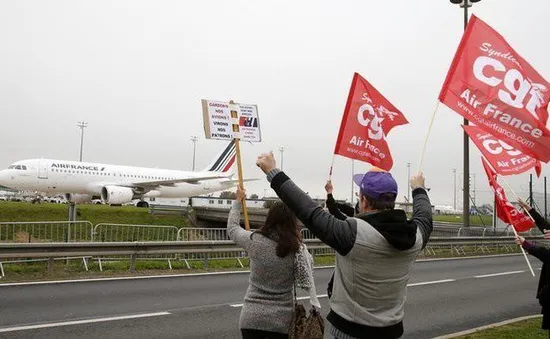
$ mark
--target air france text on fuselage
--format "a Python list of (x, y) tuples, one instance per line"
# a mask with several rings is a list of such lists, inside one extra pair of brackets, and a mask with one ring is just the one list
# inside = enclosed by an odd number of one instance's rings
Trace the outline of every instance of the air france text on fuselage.
[(67, 164), (63, 164), (53, 163), (51, 167), (57, 168), (61, 168), (78, 170), (97, 171), (104, 171), (105, 167), (100, 168), (96, 166), (92, 165), (83, 165)]

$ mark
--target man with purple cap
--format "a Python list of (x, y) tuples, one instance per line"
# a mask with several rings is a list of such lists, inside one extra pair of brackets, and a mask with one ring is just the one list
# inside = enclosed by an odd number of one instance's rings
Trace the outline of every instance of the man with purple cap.
[(422, 174), (412, 177), (410, 182), (413, 199), (413, 217), (409, 221), (404, 211), (394, 209), (398, 190), (397, 184), (390, 173), (377, 170), (354, 176), (354, 180), (360, 189), (360, 213), (344, 220), (340, 220), (324, 210), (305, 193), (283, 172), (277, 168), (272, 152), (258, 156), (257, 164), (267, 175), (267, 179), (281, 200), (294, 212), (304, 225), (317, 237), (336, 251), (336, 260), (333, 290), (329, 303), (331, 310), (326, 319), (331, 323), (330, 333), (333, 338), (343, 339), (364, 338), (391, 339), (401, 338), (403, 334), (404, 305), (406, 298), (406, 287), (414, 263), (421, 250), (425, 247), (432, 230), (432, 211)]

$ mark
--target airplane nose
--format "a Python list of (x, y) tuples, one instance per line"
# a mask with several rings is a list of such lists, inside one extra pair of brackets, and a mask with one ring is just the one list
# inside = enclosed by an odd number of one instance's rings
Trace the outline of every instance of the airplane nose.
[(0, 170), (0, 185), (5, 186), (6, 186), (8, 182), (9, 176), (6, 170), (2, 170), (1, 172)]

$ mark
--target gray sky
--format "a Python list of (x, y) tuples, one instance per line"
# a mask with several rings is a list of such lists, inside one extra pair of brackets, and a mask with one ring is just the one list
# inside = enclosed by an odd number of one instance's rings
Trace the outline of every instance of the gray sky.
[[(192, 135), (197, 135), (197, 168), (205, 167), (224, 144), (218, 141), (204, 139), (200, 99), (231, 100), (258, 105), (263, 143), (242, 146), (244, 175), (263, 179), (247, 186), (248, 192), (263, 195), (269, 187), (254, 162), (260, 152), (285, 148), (284, 169), (305, 191), (322, 198), (337, 133), (353, 73), (357, 70), (405, 114), (411, 124), (393, 129), (388, 138), (395, 164), (392, 172), (400, 185), (399, 200), (406, 194), (407, 162), (411, 162), (411, 172), (416, 172), (423, 142), (438, 94), (462, 33), (463, 11), (446, 0), (352, 1), (348, 0), (260, 1), (138, 1), (0, 1), (0, 115), (3, 119), (0, 137), (0, 168), (18, 160), (42, 157), (78, 160), (79, 147), (78, 120), (86, 120), (84, 161), (190, 170), (192, 161)], [(550, 79), (549, 47), (550, 25), (550, 1), (483, 0), (474, 6), (473, 12), (501, 33), (516, 50), (546, 78)], [(453, 168), (457, 168), (457, 196), (461, 202), (462, 140), (461, 117), (441, 105), (428, 144), (424, 171), (434, 204), (453, 204)], [(351, 193), (351, 160), (337, 157), (333, 177), (336, 197), (349, 198)], [(475, 173), (478, 201), (488, 200), (489, 190), (479, 159), (479, 153), (471, 142), (471, 171)], [(507, 179), (523, 197), (527, 194), (528, 174)], [(356, 162), (356, 172), (364, 171), (369, 165)], [(541, 179), (535, 182), (535, 190), (543, 191)], [(544, 164), (543, 176), (549, 169)]]

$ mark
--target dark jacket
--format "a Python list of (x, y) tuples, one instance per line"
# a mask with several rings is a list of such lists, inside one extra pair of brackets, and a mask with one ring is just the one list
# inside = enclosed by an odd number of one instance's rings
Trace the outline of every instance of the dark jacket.
[(426, 191), (422, 188), (413, 190), (413, 219), (408, 221), (404, 210), (394, 210), (365, 214), (361, 214), (354, 218), (340, 220), (324, 210), (292, 182), (285, 173), (275, 170), (268, 174), (272, 187), (284, 203), (291, 208), (303, 224), (317, 237), (336, 251), (336, 260), (334, 294), (330, 301), (331, 311), (326, 319), (338, 330), (356, 338), (399, 338), (403, 333), (403, 315), (406, 286), (411, 268), (420, 250), (424, 248), (432, 231), (432, 219), (431, 206)]
[[(543, 264), (542, 265), (541, 273), (537, 290), (537, 298), (541, 306), (543, 306), (543, 312), (550, 312), (550, 269), (547, 264), (550, 263), (550, 250), (543, 246), (539, 246), (529, 242), (525, 241), (522, 246), (529, 254), (534, 256), (540, 260)], [(550, 225), (535, 209), (531, 209), (529, 213), (533, 218), (538, 228), (543, 232), (550, 229)]]
[(332, 215), (341, 220), (345, 220), (349, 217), (353, 217), (355, 213), (355, 209), (347, 204), (343, 204), (336, 202), (332, 194), (327, 194), (326, 205), (328, 210)]
[[(345, 220), (349, 217), (353, 217), (355, 213), (355, 208), (352, 207), (346, 204), (341, 204), (336, 201), (331, 193), (328, 193), (326, 201), (326, 206), (328, 210), (332, 215), (341, 220)], [(327, 285), (327, 295), (330, 300), (332, 294), (334, 279), (334, 273), (333, 273)]]

